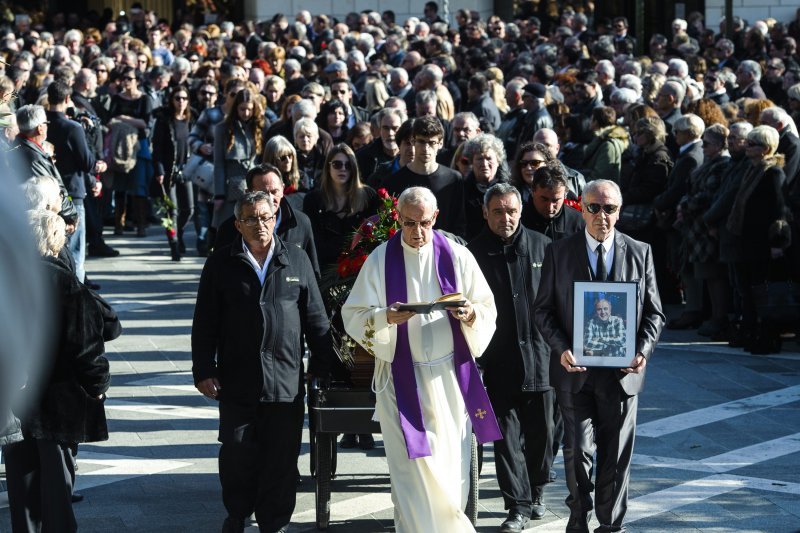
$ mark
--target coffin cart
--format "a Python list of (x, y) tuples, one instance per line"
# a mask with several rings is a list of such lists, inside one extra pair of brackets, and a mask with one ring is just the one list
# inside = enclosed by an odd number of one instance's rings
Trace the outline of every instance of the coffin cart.
[[(375, 407), (375, 396), (369, 387), (360, 387), (344, 382), (335, 382), (325, 383), (315, 380), (309, 386), (309, 424), (311, 469), (315, 484), (316, 522), (317, 528), (322, 530), (327, 529), (330, 519), (330, 505), (332, 482), (336, 475), (337, 457), (337, 439), (339, 434), (346, 433), (354, 434), (373, 433), (380, 433), (380, 425), (372, 420)], [(473, 434), (471, 450), (470, 485), (468, 500), (465, 512), (473, 524), (476, 524), (478, 515), (478, 480), (479, 476), (478, 455), (478, 447)]]

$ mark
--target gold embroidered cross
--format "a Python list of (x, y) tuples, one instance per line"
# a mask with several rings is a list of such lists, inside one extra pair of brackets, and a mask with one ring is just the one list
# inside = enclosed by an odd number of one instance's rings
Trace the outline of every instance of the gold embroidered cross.
[(481, 419), (482, 420), (487, 413), (487, 411), (479, 408), (476, 412), (475, 415), (477, 417)]

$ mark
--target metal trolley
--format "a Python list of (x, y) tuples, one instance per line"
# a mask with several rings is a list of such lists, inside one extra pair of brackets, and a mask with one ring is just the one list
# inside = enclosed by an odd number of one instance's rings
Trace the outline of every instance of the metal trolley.
[[(375, 395), (367, 388), (352, 388), (343, 383), (323, 383), (313, 379), (309, 388), (309, 423), (311, 471), (315, 479), (316, 524), (318, 529), (327, 529), (330, 521), (330, 505), (332, 482), (336, 475), (337, 457), (337, 435), (344, 433), (362, 434), (367, 433), (380, 433), (380, 425), (372, 420), (375, 407)], [(477, 521), (478, 513), (478, 487), (479, 475), (478, 446), (473, 434), (471, 450), (470, 486), (465, 513), (474, 525)]]

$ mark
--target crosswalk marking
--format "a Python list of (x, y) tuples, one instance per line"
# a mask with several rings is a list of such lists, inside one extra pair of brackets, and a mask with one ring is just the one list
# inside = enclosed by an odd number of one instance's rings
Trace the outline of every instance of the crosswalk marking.
[(655, 438), (685, 430), (709, 424), (761, 410), (800, 401), (800, 385), (797, 385), (741, 399), (679, 414), (639, 425), (636, 430), (637, 436)]

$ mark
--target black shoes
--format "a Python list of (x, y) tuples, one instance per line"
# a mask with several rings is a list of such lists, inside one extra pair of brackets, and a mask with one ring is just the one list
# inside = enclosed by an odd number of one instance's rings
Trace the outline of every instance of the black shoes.
[(351, 449), (356, 447), (356, 434), (344, 434), (339, 442), (339, 447), (345, 449)]
[(236, 519), (229, 517), (225, 519), (222, 528), (222, 533), (244, 533), (244, 519)]
[(374, 448), (374, 439), (371, 434), (344, 434), (339, 442), (339, 447), (343, 449), (352, 449), (357, 447), (357, 445), (363, 450), (370, 450)]
[(546, 505), (542, 501), (541, 497), (536, 497), (533, 502), (531, 513), (531, 520), (541, 520), (544, 516), (546, 512)]
[(172, 261), (181, 261), (181, 254), (178, 241), (169, 241), (170, 251)]
[(529, 521), (527, 516), (515, 510), (510, 510), (506, 519), (502, 524), (499, 533), (519, 533), (523, 531), (527, 525)]
[(120, 255), (119, 251), (111, 247), (105, 243), (100, 244), (102, 245), (92, 246), (88, 246), (88, 255), (91, 257), (116, 257)]
[(702, 314), (697, 312), (684, 312), (679, 318), (670, 320), (667, 325), (667, 328), (676, 330), (687, 329), (695, 329), (701, 326), (703, 319)]
[(370, 450), (374, 448), (375, 444), (374, 439), (371, 434), (359, 434), (358, 437), (359, 443), (359, 447), (363, 450)]
[(76, 492), (73, 492), (71, 498), (72, 503), (78, 503), (83, 501), (84, 499), (84, 495), (80, 493)]

